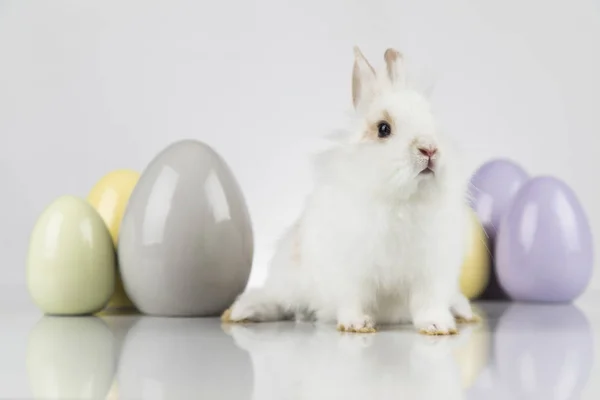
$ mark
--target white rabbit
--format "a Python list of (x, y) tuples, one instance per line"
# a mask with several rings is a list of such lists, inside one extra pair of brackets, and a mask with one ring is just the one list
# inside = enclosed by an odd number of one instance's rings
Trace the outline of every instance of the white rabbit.
[(472, 320), (473, 316), (468, 300), (459, 292), (459, 276), (467, 241), (467, 176), (462, 174), (458, 158), (441, 136), (427, 98), (408, 84), (402, 55), (392, 48), (384, 53), (385, 67), (376, 72), (356, 46), (352, 90), (356, 118), (348, 140), (318, 156), (316, 184), (299, 219), (284, 236), (278, 245), (265, 286), (244, 292), (223, 315), (223, 320), (232, 322), (251, 321), (271, 321), (295, 317), (299, 319), (313, 316), (318, 322), (336, 323), (339, 330), (355, 332), (374, 332), (377, 324), (393, 324), (411, 321), (420, 332), (428, 334), (456, 334), (456, 318)]

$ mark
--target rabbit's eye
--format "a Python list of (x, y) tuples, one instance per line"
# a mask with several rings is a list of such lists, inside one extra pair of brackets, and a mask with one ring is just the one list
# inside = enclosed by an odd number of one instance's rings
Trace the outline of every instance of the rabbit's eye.
[(384, 121), (382, 121), (377, 124), (378, 129), (378, 137), (381, 138), (385, 138), (391, 135), (392, 131), (390, 124)]

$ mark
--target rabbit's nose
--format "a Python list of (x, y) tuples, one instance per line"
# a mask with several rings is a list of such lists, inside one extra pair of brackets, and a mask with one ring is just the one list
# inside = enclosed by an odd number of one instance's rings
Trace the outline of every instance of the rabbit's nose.
[(429, 158), (433, 158), (437, 152), (437, 148), (435, 147), (419, 147), (418, 149), (420, 153)]

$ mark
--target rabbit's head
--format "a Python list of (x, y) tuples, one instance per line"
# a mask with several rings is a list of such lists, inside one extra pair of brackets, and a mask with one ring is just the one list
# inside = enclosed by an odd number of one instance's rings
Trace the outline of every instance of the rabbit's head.
[(408, 84), (403, 56), (397, 50), (389, 49), (384, 52), (385, 65), (377, 72), (356, 46), (354, 52), (354, 64), (352, 80), (352, 92), (356, 124), (348, 141), (335, 151), (331, 152), (328, 165), (333, 168), (337, 177), (361, 190), (368, 190), (408, 198), (418, 194), (426, 194), (454, 183), (457, 178), (454, 170), (456, 162), (449, 145), (443, 144), (428, 98)]

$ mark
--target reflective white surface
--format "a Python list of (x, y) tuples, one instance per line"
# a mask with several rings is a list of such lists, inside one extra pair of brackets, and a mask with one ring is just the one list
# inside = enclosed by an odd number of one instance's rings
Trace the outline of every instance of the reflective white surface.
[(460, 334), (453, 337), (430, 337), (419, 335), (407, 326), (388, 327), (373, 335), (342, 334), (327, 326), (288, 322), (263, 324), (222, 326), (218, 319), (153, 318), (133, 315), (69, 318), (2, 312), (0, 316), (0, 398), (111, 399), (314, 399), (576, 399), (598, 398), (599, 388), (595, 343), (600, 335), (600, 312), (595, 310), (594, 301), (580, 305), (546, 305), (503, 303), (477, 303), (476, 308), (486, 316), (481, 324), (462, 327)]

